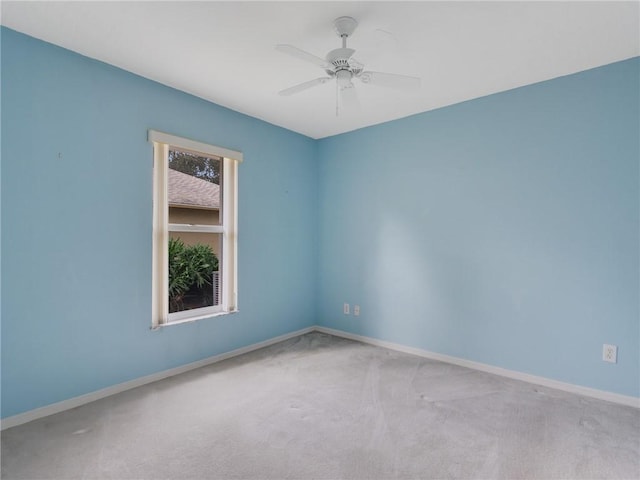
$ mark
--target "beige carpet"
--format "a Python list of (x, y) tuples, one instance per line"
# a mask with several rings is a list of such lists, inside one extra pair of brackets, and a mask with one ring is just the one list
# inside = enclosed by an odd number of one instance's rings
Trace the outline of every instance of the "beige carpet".
[(609, 478), (640, 479), (640, 410), (633, 409), (313, 332), (279, 344), (2, 432), (2, 479), (391, 479), (498, 478), (507, 479)]

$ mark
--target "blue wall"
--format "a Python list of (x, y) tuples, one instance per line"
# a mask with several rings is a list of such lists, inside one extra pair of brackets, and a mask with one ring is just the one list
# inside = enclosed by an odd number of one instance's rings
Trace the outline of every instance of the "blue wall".
[[(2, 140), (1, 213), (2, 417), (12, 415), (317, 324), (572, 383), (634, 396), (640, 395), (639, 266), (639, 59), (635, 59), (322, 140), (318, 142), (2, 27)], [(243, 151), (246, 160), (240, 167), (239, 314), (151, 331), (151, 149), (145, 134), (151, 128)], [(600, 359), (604, 342), (619, 345), (619, 364), (605, 364)], [(362, 305), (361, 317), (342, 315), (342, 302)]]
[[(510, 91), (320, 141), (320, 293), (319, 316), (321, 325), (584, 386), (635, 396), (640, 395), (639, 302), (639, 62), (638, 58)], [(618, 344), (618, 365), (602, 362), (602, 343)], [(362, 305), (361, 317), (342, 315), (342, 302)]]
[[(2, 32), (2, 378), (2, 416), (5, 417), (316, 324), (317, 178), (316, 141), (4, 28)], [(151, 331), (152, 148), (145, 138), (151, 128), (242, 151), (245, 159), (239, 170), (239, 313)]]

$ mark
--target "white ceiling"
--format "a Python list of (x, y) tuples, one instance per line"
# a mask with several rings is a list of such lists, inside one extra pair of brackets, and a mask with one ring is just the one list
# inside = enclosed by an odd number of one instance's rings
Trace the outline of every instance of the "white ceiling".
[[(320, 138), (360, 128), (640, 55), (639, 2), (456, 2), (163, 2), (1, 2), (1, 21), (3, 25), (258, 118), (314, 138)], [(422, 88), (416, 92), (402, 92), (360, 83), (356, 85), (362, 109), (335, 115), (335, 84), (330, 82), (290, 97), (279, 97), (278, 90), (324, 75), (322, 69), (274, 50), (275, 44), (288, 43), (321, 57), (341, 44), (331, 25), (336, 16), (352, 15), (360, 23), (348, 45), (356, 50), (354, 58), (365, 64), (365, 69), (422, 77)]]

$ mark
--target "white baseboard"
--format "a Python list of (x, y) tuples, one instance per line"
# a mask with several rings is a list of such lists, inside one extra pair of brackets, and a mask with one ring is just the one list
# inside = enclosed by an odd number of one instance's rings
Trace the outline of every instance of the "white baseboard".
[(509, 378), (568, 392), (637, 408), (640, 408), (640, 398), (615, 393), (581, 386), (511, 370), (447, 355), (430, 352), (425, 350), (354, 334), (339, 330), (317, 326), (316, 331), (381, 347), (447, 363), (453, 364)]
[(181, 366), (142, 377), (19, 414), (0, 420), (0, 431), (83, 405), (116, 394), (141, 386), (250, 352), (292, 338), (315, 331), (419, 356), (465, 367), (568, 392), (633, 407), (640, 408), (640, 398), (618, 394), (567, 383), (455, 357), (431, 352), (425, 350), (354, 334), (339, 330), (318, 326), (313, 326), (207, 358)]
[(82, 395), (2, 419), (0, 423), (0, 431), (19, 425), (44, 417), (64, 411), (113, 395), (160, 380), (231, 358), (295, 337), (314, 331), (316, 327), (310, 327), (293, 332), (224, 353), (210, 357), (191, 363), (135, 379)]

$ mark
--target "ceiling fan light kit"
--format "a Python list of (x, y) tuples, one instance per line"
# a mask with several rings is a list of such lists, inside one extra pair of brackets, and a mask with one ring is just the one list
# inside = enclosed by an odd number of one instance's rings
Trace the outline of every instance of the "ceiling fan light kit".
[(354, 17), (342, 16), (334, 20), (334, 27), (336, 34), (342, 39), (342, 46), (329, 52), (324, 59), (290, 45), (286, 44), (275, 45), (277, 50), (313, 64), (324, 69), (328, 77), (321, 77), (290, 87), (279, 92), (280, 96), (289, 96), (335, 79), (337, 91), (336, 104), (336, 115), (338, 115), (338, 97), (341, 98), (343, 106), (350, 108), (355, 108), (359, 106), (354, 86), (352, 80), (357, 79), (363, 83), (405, 90), (414, 90), (420, 88), (420, 78), (388, 73), (365, 71), (363, 65), (352, 57), (356, 50), (347, 47), (347, 40), (354, 32), (358, 24)]

